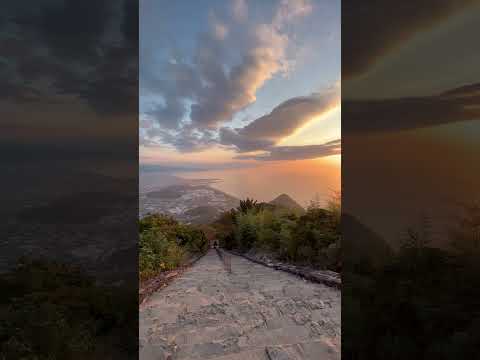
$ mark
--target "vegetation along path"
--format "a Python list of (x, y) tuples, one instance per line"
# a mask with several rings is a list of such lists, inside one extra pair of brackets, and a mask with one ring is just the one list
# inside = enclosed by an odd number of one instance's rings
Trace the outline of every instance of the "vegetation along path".
[(306, 359), (340, 359), (341, 294), (339, 290), (320, 284), (311, 283), (293, 275), (257, 264), (238, 256), (231, 256), (231, 273), (226, 271), (220, 259), (214, 250), (210, 250), (204, 257), (167, 287), (153, 294), (140, 308), (140, 359), (205, 359), (228, 360), (264, 359), (271, 360)]

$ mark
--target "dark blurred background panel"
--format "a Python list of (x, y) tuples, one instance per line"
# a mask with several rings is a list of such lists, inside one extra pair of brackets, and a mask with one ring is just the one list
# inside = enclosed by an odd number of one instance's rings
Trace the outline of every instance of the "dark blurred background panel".
[(0, 90), (0, 155), (2, 167), (0, 179), (1, 202), (0, 241), (0, 359), (109, 359), (136, 358), (138, 341), (137, 309), (138, 303), (137, 245), (138, 189), (138, 2), (134, 0), (112, 1), (43, 0), (32, 3), (6, 0), (2, 4), (0, 19), (0, 75), (2, 86)]
[(477, 37), (480, 20), (480, 1), (424, 0), (412, 2), (343, 0), (342, 5), (342, 230), (345, 263), (343, 275), (342, 310), (342, 351), (345, 359), (461, 359), (475, 357), (480, 339), (479, 293), (480, 285), (480, 191), (480, 91), (480, 48)]

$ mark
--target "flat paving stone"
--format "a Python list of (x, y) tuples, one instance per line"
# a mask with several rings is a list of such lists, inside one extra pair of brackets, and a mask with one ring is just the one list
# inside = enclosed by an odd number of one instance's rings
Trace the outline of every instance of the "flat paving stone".
[(182, 274), (169, 285), (153, 294), (141, 305), (139, 317), (140, 360), (163, 359), (268, 360), (272, 359), (317, 360), (340, 359), (341, 329), (341, 294), (338, 289), (310, 282), (285, 272), (272, 269), (238, 256), (231, 255), (231, 273), (226, 272), (220, 259), (215, 251), (211, 250), (191, 268)]

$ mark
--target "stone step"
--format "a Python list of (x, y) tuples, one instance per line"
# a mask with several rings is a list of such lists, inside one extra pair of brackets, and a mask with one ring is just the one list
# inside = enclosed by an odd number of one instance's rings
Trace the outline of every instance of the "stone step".
[(270, 360), (269, 356), (278, 359), (310, 359), (321, 360), (340, 359), (339, 352), (341, 338), (340, 329), (340, 292), (336, 289), (304, 281), (289, 274), (259, 265), (238, 257), (232, 257), (232, 274), (226, 273), (216, 253), (211, 252), (190, 269), (177, 277), (169, 286), (153, 294), (141, 309), (139, 319), (140, 359), (203, 360)]

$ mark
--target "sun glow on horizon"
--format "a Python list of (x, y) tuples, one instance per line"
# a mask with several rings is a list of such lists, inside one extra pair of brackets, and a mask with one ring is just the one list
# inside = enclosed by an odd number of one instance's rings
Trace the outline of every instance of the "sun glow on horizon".
[(270, 162), (257, 162), (256, 166), (241, 168), (224, 169), (200, 171), (184, 172), (175, 175), (185, 178), (214, 178), (222, 180), (211, 185), (212, 186), (231, 195), (241, 198), (251, 197), (260, 201), (269, 201), (283, 193), (287, 193), (303, 206), (307, 206), (310, 200), (314, 199), (317, 195), (324, 200), (330, 198), (332, 191), (340, 190), (340, 167), (333, 162), (331, 158), (337, 157), (336, 155), (317, 159)]
[(341, 154), (336, 154), (338, 155), (333, 155), (322, 158), (320, 159), (323, 159), (327, 161), (335, 164), (340, 166), (341, 164)]

